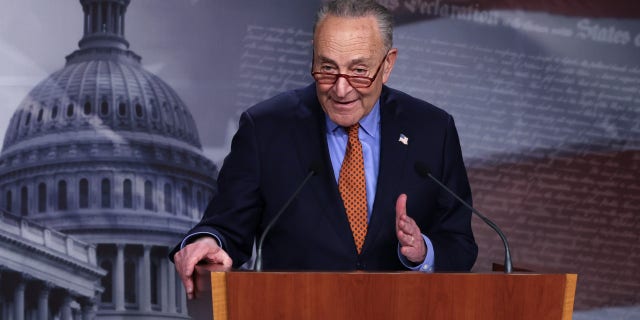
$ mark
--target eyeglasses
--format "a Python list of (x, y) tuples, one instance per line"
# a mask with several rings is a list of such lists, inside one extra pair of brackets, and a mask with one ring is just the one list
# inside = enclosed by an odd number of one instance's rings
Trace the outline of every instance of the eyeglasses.
[(350, 75), (338, 73), (317, 72), (313, 72), (313, 62), (311, 73), (317, 83), (322, 84), (329, 84), (333, 85), (337, 82), (338, 78), (342, 77), (346, 79), (351, 86), (355, 88), (366, 88), (370, 87), (375, 80), (388, 54), (387, 52), (383, 58), (373, 77), (357, 76)]

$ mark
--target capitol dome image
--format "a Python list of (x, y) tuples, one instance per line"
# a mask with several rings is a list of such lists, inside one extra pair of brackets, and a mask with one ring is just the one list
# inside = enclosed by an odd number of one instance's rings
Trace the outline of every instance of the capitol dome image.
[(125, 37), (125, 14), (130, 0), (80, 0), (84, 19), (84, 33), (77, 50), (68, 55), (65, 66), (37, 84), (17, 108), (11, 118), (0, 154), (0, 255), (0, 319), (187, 319), (186, 300), (181, 284), (167, 255), (186, 231), (198, 221), (215, 189), (216, 165), (204, 155), (195, 123), (188, 108), (173, 89), (160, 78), (142, 68), (141, 57), (129, 49), (129, 44)]

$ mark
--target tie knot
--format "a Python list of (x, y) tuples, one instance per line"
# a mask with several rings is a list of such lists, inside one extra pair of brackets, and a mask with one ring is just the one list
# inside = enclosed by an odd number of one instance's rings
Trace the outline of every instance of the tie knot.
[(358, 123), (346, 128), (345, 129), (350, 139), (351, 138), (356, 138), (358, 137), (359, 125), (360, 127), (359, 123)]

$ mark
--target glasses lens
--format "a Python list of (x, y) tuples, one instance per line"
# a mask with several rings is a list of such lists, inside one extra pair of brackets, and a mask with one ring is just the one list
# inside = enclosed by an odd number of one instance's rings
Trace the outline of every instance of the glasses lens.
[(318, 72), (313, 74), (314, 79), (320, 84), (334, 84), (337, 80), (341, 76), (345, 78), (349, 83), (349, 84), (355, 88), (364, 88), (368, 87), (372, 84), (372, 80), (366, 77), (348, 76), (339, 74), (322, 73)]
[(337, 75), (324, 73), (314, 73), (313, 75), (316, 81), (321, 84), (331, 84), (335, 83), (337, 79)]
[(352, 77), (348, 79), (352, 87), (359, 88), (369, 87), (371, 84), (372, 83), (370, 79), (366, 78), (358, 77)]

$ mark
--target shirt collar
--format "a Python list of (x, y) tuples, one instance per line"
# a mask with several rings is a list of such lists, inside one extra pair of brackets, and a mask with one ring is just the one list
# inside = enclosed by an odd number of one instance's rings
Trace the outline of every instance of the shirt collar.
[[(377, 100), (372, 109), (368, 114), (359, 121), (360, 125), (360, 128), (364, 129), (365, 133), (374, 138), (378, 136), (379, 127), (378, 125), (380, 117), (380, 111), (379, 113), (380, 105), (380, 100)], [(333, 132), (341, 127), (332, 121), (325, 112), (326, 126), (328, 131)]]

